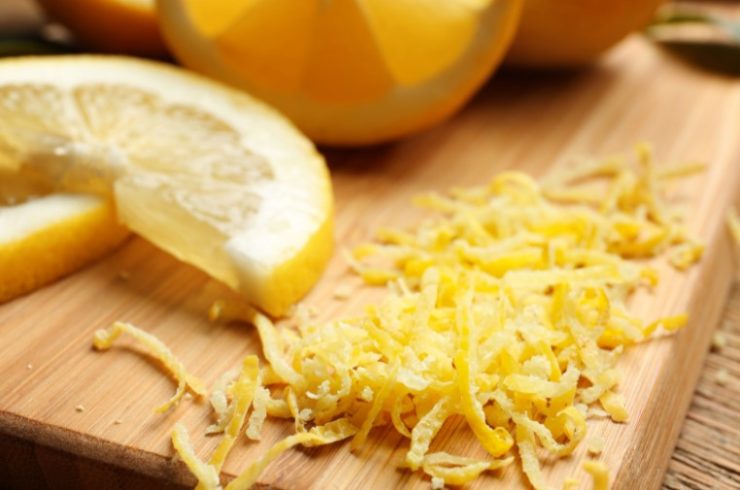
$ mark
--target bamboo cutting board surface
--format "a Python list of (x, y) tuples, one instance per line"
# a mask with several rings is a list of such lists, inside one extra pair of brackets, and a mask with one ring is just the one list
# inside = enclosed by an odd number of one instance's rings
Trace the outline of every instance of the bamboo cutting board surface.
[[(681, 333), (631, 349), (623, 358), (624, 383), (620, 386), (632, 418), (628, 424), (589, 422), (589, 435), (600, 434), (607, 440), (602, 460), (610, 467), (616, 488), (657, 488), (660, 484), (733, 275), (732, 248), (724, 226), (725, 211), (736, 198), (740, 180), (740, 83), (695, 70), (636, 37), (619, 47), (593, 69), (577, 73), (542, 75), (504, 73), (496, 77), (463, 113), (442, 126), (405, 142), (366, 150), (328, 151), (337, 197), (337, 248), (365, 241), (379, 226), (404, 226), (418, 217), (407, 202), (417, 192), (479, 183), (510, 167), (540, 175), (578, 155), (605, 155), (629, 149), (639, 139), (654, 143), (660, 161), (671, 162), (699, 159), (710, 164), (707, 172), (679, 186), (675, 203), (688, 211), (690, 230), (703, 239), (707, 247), (702, 263), (685, 274), (662, 268), (660, 286), (652, 293), (640, 293), (633, 303), (634, 310), (647, 319), (687, 310), (693, 319)], [(207, 457), (219, 440), (200, 435), (212, 419), (207, 403), (185, 401), (171, 413), (157, 416), (151, 410), (172, 395), (173, 381), (132, 344), (126, 342), (106, 353), (91, 350), (93, 330), (117, 320), (130, 321), (157, 335), (182, 359), (189, 370), (210, 384), (220, 373), (237, 365), (244, 355), (261, 351), (254, 330), (245, 325), (210, 324), (205, 318), (209, 304), (228, 293), (218, 284), (139, 239), (132, 239), (114, 255), (62, 281), (0, 307), (0, 432), (183, 484), (194, 483), (182, 464), (173, 461), (169, 435), (173, 423), (181, 419), (189, 429), (200, 456)], [(428, 488), (429, 481), (397, 469), (408, 445), (400, 436), (376, 428), (360, 455), (351, 455), (346, 445), (288, 452), (262, 475), (260, 483), (278, 488)], [(378, 292), (355, 286), (338, 254), (320, 283), (305, 302), (319, 309), (321, 318), (331, 318), (358, 310)], [(290, 431), (288, 424), (270, 422), (260, 443), (238, 442), (223, 470), (232, 476)], [(576, 476), (587, 489), (588, 478), (579, 466), (585, 456), (583, 447), (570, 458), (545, 466), (549, 484), (559, 488), (565, 477)], [(483, 455), (477, 441), (460, 426), (449, 426), (438, 437), (440, 445), (454, 453)], [(486, 488), (494, 483), (508, 489), (524, 484), (519, 470), (514, 465), (501, 475), (481, 478), (470, 488)], [(356, 288), (349, 301), (337, 301), (331, 295), (339, 283)]]

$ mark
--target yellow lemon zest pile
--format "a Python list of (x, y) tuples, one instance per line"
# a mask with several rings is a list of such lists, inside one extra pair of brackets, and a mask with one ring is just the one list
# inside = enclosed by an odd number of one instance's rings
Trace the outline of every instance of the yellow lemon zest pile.
[(198, 396), (206, 395), (206, 390), (201, 381), (187, 372), (183, 364), (179, 361), (168, 347), (157, 338), (133, 325), (122, 322), (116, 322), (107, 329), (100, 329), (95, 332), (93, 342), (94, 347), (99, 350), (106, 350), (112, 347), (115, 341), (124, 333), (128, 334), (147, 348), (155, 358), (161, 361), (167, 371), (171, 373), (178, 383), (177, 390), (170, 400), (155, 409), (157, 413), (165, 412), (178, 403), (188, 390)]
[[(624, 398), (616, 390), (621, 377), (616, 365), (625, 347), (646, 340), (659, 329), (670, 332), (686, 324), (687, 315), (678, 314), (646, 322), (630, 313), (626, 304), (633, 290), (657, 284), (659, 274), (646, 263), (633, 260), (654, 257), (694, 243), (663, 196), (667, 179), (694, 172), (683, 167), (656, 172), (648, 148), (639, 146), (636, 166), (617, 161), (584, 166), (552, 178), (544, 189), (523, 172), (501, 173), (485, 187), (453, 190), (447, 197), (429, 193), (416, 201), (437, 214), (412, 231), (384, 230), (379, 243), (360, 245), (351, 256), (351, 267), (371, 284), (387, 283), (389, 291), (382, 301), (355, 317), (320, 323), (305, 315), (296, 329), (280, 328), (248, 306), (219, 302), (210, 310), (211, 319), (247, 319), (256, 326), (268, 365), (259, 370), (255, 357), (244, 362), (250, 366), (248, 391), (228, 373), (211, 395), (219, 429), (226, 433), (219, 449), (208, 465), (198, 460), (181, 426), (173, 432), (173, 445), (204, 488), (221, 488), (214, 478), (242, 427), (250, 404), (254, 401), (248, 434), (255, 439), (266, 415), (294, 419), (296, 433), (280, 441), (225, 488), (248, 488), (271, 461), (294, 445), (324, 445), (352, 437), (350, 448), (359, 451), (374, 426), (391, 427), (410, 440), (404, 466), (430, 476), (433, 488), (470, 483), (483, 473), (510, 465), (517, 451), (525, 474), (534, 489), (548, 488), (539, 462), (542, 455), (564, 457), (572, 453), (587, 434), (587, 418), (608, 415), (615, 423), (629, 420)], [(432, 442), (448, 421), (462, 417), (490, 457), (476, 459), (430, 450)], [(608, 471), (603, 463), (588, 460), (583, 467), (592, 475), (595, 488), (608, 488)], [(605, 184), (602, 202), (576, 199), (577, 194), (590, 192), (583, 183), (597, 177)], [(687, 262), (700, 259), (694, 253)]]
[[(666, 181), (698, 170), (697, 166), (655, 170), (648, 147), (639, 146), (636, 166), (618, 160), (581, 167), (551, 179), (546, 190), (525, 174), (510, 171), (497, 176), (487, 187), (453, 190), (449, 196), (428, 194), (416, 202), (438, 214), (412, 231), (382, 230), (379, 243), (360, 245), (351, 258), (351, 266), (370, 284), (388, 283), (389, 295), (360, 316), (318, 324), (305, 318), (296, 331), (276, 328), (265, 316), (244, 309), (240, 314), (220, 304), (211, 314), (249, 318), (256, 325), (273, 377), (267, 388), (287, 387), (283, 396), (299, 436), (341, 419), (357, 429), (350, 448), (360, 449), (373, 426), (390, 426), (410, 440), (405, 465), (430, 475), (434, 486), (469, 483), (483, 472), (509, 465), (514, 448), (519, 452), (525, 474), (534, 488), (546, 488), (537, 451), (562, 457), (571, 453), (587, 433), (586, 418), (600, 414), (597, 404), (617, 423), (629, 419), (624, 400), (615, 390), (621, 378), (616, 365), (624, 347), (645, 340), (659, 328), (671, 332), (687, 323), (685, 313), (647, 323), (629, 313), (626, 302), (635, 288), (657, 284), (658, 273), (646, 264), (632, 260), (669, 254), (695, 243), (689, 238), (678, 215), (662, 199)], [(428, 454), (432, 441), (448, 419), (461, 414), (491, 459), (477, 460), (441, 453)], [(606, 180), (602, 202), (585, 205), (577, 194), (591, 192), (582, 183), (596, 177)], [(605, 481), (599, 466), (590, 465), (598, 484)], [(701, 254), (691, 254), (679, 267), (695, 262)], [(247, 472), (254, 482), (254, 465)]]

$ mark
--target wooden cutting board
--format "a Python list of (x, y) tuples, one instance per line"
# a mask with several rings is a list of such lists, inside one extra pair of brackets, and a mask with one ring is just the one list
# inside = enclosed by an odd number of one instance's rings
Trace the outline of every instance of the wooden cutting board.
[[(740, 188), (740, 82), (697, 70), (636, 36), (628, 40), (592, 69), (562, 74), (500, 73), (464, 111), (442, 126), (401, 143), (363, 150), (327, 151), (336, 191), (338, 247), (351, 246), (368, 238), (377, 227), (409, 224), (415, 217), (408, 199), (420, 191), (480, 183), (503, 169), (514, 168), (540, 175), (578, 155), (605, 155), (629, 150), (640, 139), (654, 143), (658, 159), (667, 163), (698, 159), (709, 164), (708, 172), (685, 182), (678, 190), (675, 203), (688, 211), (690, 230), (706, 242), (706, 255), (698, 266), (683, 274), (664, 268), (659, 288), (636, 297), (632, 308), (646, 319), (689, 310), (690, 326), (676, 335), (633, 348), (623, 357), (623, 390), (632, 419), (628, 424), (589, 422), (589, 434), (600, 434), (607, 440), (602, 460), (610, 467), (617, 489), (658, 488), (662, 478), (733, 274), (732, 248), (725, 227), (725, 215)], [(169, 436), (173, 424), (181, 419), (190, 430), (200, 456), (207, 456), (218, 441), (201, 435), (212, 417), (206, 402), (186, 401), (165, 416), (151, 412), (173, 393), (173, 384), (160, 368), (128, 343), (101, 354), (90, 349), (93, 331), (118, 319), (132, 322), (162, 338), (193, 372), (210, 384), (220, 373), (237, 365), (245, 354), (261, 351), (257, 337), (249, 325), (213, 325), (205, 319), (208, 306), (226, 293), (222, 287), (195, 269), (182, 264), (139, 239), (132, 239), (113, 256), (35, 293), (0, 306), (0, 432), (186, 485), (195, 482), (181, 463), (173, 462)], [(408, 445), (400, 436), (377, 428), (359, 456), (350, 454), (346, 445), (287, 453), (261, 476), (262, 484), (281, 489), (429, 488), (429, 481), (397, 469)], [(305, 303), (318, 307), (322, 319), (357, 311), (375, 293), (358, 288), (347, 302), (335, 300), (331, 294), (338, 284), (353, 284), (339, 255)], [(239, 442), (224, 468), (232, 477), (291, 429), (288, 425), (272, 421), (260, 443)], [(546, 465), (546, 477), (558, 489), (566, 476), (580, 478), (585, 489), (589, 480), (580, 468), (585, 455), (583, 447), (570, 458)], [(483, 454), (471, 434), (458, 427), (448, 427), (440, 437), (446, 449), (456, 453)], [(482, 477), (471, 488), (526, 486), (516, 464), (499, 476)]]

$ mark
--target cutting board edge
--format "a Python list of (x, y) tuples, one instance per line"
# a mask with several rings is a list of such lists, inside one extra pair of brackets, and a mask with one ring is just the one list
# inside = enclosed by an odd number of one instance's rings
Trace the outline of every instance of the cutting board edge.
[(126, 470), (132, 470), (140, 474), (182, 485), (194, 486), (197, 482), (182, 462), (130, 446), (126, 446), (58, 426), (40, 423), (34, 420), (8, 411), (0, 410), (0, 433), (39, 445), (62, 451), (73, 459), (80, 457), (107, 464)]
[[(726, 223), (726, 210), (740, 202), (740, 146), (729, 160), (739, 163), (735, 166), (734, 188), (726, 194), (726, 201), (718, 204), (719, 213), (702, 260), (712, 260), (711, 264), (703, 266), (697, 282), (707, 284), (711, 282), (713, 289), (709, 291), (701, 288), (694, 288), (688, 302), (689, 322), (686, 329), (693, 329), (692, 335), (680, 340), (670, 358), (670, 362), (663, 363), (657, 383), (661, 390), (652, 394), (653, 401), (649, 404), (642, 423), (645, 427), (655, 427), (660, 421), (660, 416), (667, 404), (681, 415), (666, 430), (665, 438), (657, 438), (645, 430), (628, 451), (614, 478), (612, 490), (653, 489), (660, 488), (696, 388), (709, 350), (713, 333), (718, 329), (723, 309), (727, 303), (735, 277), (735, 267), (722, 267), (722, 263), (733, 263), (736, 247), (731, 238)], [(675, 379), (677, 371), (683, 373), (683, 384), (691, 389), (668, 389), (671, 378)], [(683, 361), (685, 353), (693, 353), (688, 365)], [(667, 399), (669, 403), (658, 403), (658, 401)], [(652, 473), (656, 478), (646, 477)]]

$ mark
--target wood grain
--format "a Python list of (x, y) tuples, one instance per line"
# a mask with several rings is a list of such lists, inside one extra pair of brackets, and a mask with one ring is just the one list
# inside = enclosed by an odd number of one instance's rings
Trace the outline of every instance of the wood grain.
[[(726, 345), (721, 348), (713, 348), (707, 357), (702, 374), (670, 463), (663, 486), (664, 490), (703, 489), (740, 489), (740, 279), (735, 284), (731, 297), (724, 312), (720, 330), (726, 338)], [(723, 384), (720, 373), (723, 369), (729, 376)]]
[[(506, 168), (516, 168), (540, 175), (578, 154), (601, 155), (624, 150), (639, 139), (653, 142), (662, 161), (700, 159), (711, 164), (706, 174), (678, 187), (676, 204), (687, 208), (690, 229), (707, 243), (706, 256), (699, 266), (684, 275), (665, 268), (657, 291), (636, 296), (632, 308), (647, 319), (686, 309), (692, 314), (690, 325), (678, 335), (637, 347), (624, 356), (622, 389), (633, 417), (630, 424), (592, 423), (588, 431), (608, 440), (603, 458), (616, 477), (614, 488), (659, 488), (732, 277), (731, 248), (724, 226), (724, 213), (740, 186), (740, 86), (736, 81), (696, 71), (635, 36), (589, 71), (536, 76), (513, 73), (498, 75), (463, 113), (440, 127), (403, 143), (361, 151), (328, 151), (336, 191), (339, 246), (350, 245), (367, 238), (380, 225), (405, 225), (417, 219), (407, 204), (414, 192), (477, 183)], [(248, 353), (260, 351), (255, 334), (247, 325), (209, 325), (204, 316), (209, 304), (228, 292), (197, 271), (183, 265), (136, 238), (116, 254), (75, 275), (0, 308), (0, 431), (22, 439), (175, 483), (194, 483), (181, 464), (172, 462), (168, 435), (174, 421), (181, 420), (190, 428), (199, 454), (210, 454), (218, 440), (200, 436), (211, 417), (205, 403), (186, 402), (165, 416), (153, 414), (152, 408), (168, 398), (174, 389), (170, 380), (135, 347), (124, 346), (102, 354), (90, 350), (91, 332), (120, 318), (140, 325), (163, 339), (193, 372), (209, 383)], [(428, 488), (428, 481), (395, 469), (407, 446), (399, 436), (378, 429), (358, 457), (350, 454), (345, 446), (291, 452), (269, 467), (261, 483), (278, 488)], [(318, 307), (324, 319), (359, 309), (374, 293), (359, 288), (346, 303), (331, 298), (338, 283), (354, 284), (337, 258), (307, 302)], [(232, 476), (290, 430), (288, 426), (271, 422), (260, 444), (239, 443), (224, 469)], [(482, 451), (471, 435), (450, 424), (438, 441), (452, 452), (482, 455)], [(571, 474), (588, 483), (580, 467), (583, 450), (570, 458), (547, 466), (546, 477), (556, 487)], [(510, 488), (523, 485), (520, 473), (512, 467), (501, 478), (485, 477), (470, 488), (486, 488), (494, 483)], [(123, 280), (119, 272), (127, 271), (131, 278)]]
[[(724, 348), (713, 348), (707, 357), (676, 447), (672, 455), (663, 484), (663, 490), (740, 489), (740, 468), (737, 463), (740, 459), (740, 280), (736, 280), (734, 287), (723, 312), (719, 330), (726, 336), (727, 344)], [(169, 481), (144, 475), (122, 468), (6, 435), (0, 433), (0, 480), (7, 489), (42, 490), (49, 488), (74, 488), (78, 490), (180, 490), (187, 488)], [(731, 374), (730, 379), (724, 386), (718, 383), (717, 374), (722, 368)]]

